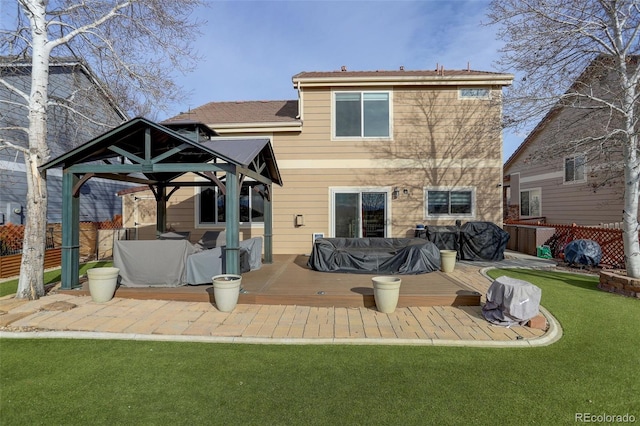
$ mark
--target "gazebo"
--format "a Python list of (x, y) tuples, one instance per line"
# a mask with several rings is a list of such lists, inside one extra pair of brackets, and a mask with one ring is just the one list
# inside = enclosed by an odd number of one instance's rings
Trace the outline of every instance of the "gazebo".
[[(239, 199), (241, 182), (248, 177), (264, 185), (264, 191), (260, 191), (264, 199), (264, 263), (272, 263), (272, 234), (273, 222), (271, 196), (273, 184), (283, 185), (271, 144), (270, 139), (227, 139), (219, 137), (215, 131), (201, 123), (188, 121), (157, 123), (139, 116), (52, 160), (41, 166), (41, 172), (56, 167), (63, 167), (62, 194), (62, 290), (79, 287), (79, 200), (82, 185), (92, 178), (101, 178), (147, 185), (155, 195), (157, 210), (156, 231), (158, 235), (166, 231), (166, 202), (179, 187), (217, 185), (228, 200), (238, 200), (225, 203), (226, 227), (226, 257), (227, 273), (239, 273)], [(204, 179), (184, 181), (176, 181), (186, 173), (193, 173)]]

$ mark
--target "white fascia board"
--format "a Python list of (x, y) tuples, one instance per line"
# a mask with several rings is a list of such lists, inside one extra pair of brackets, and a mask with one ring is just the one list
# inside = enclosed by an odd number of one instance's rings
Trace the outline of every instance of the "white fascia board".
[(213, 124), (206, 124), (220, 134), (229, 133), (245, 132), (249, 133), (280, 132), (300, 132), (302, 129), (302, 122), (285, 123), (277, 122), (275, 123), (235, 123)]

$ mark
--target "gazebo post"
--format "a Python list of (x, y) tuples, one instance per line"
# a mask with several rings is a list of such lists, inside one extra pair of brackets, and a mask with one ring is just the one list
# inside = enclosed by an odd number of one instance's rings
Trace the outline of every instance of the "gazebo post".
[(166, 185), (162, 184), (157, 184), (156, 203), (156, 237), (158, 238), (162, 233), (166, 232), (166, 210), (167, 196)]
[(263, 199), (264, 201), (264, 240), (265, 246), (264, 259), (265, 263), (273, 263), (272, 248), (273, 244), (272, 239), (273, 220), (272, 207), (271, 196), (272, 198), (272, 186), (270, 183), (267, 187), (267, 191)]
[(73, 196), (73, 190), (74, 186), (79, 180), (78, 176), (67, 169), (63, 170), (62, 187), (62, 242), (61, 289), (71, 289), (79, 286), (79, 196)]
[(230, 274), (240, 274), (239, 247), (239, 184), (237, 174), (237, 167), (233, 167), (233, 171), (227, 171), (226, 184), (226, 201), (225, 205), (226, 223), (226, 247), (225, 251), (226, 269), (225, 273)]

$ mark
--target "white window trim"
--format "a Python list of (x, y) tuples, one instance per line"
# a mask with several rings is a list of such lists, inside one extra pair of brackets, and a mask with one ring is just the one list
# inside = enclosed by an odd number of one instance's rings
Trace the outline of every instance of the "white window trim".
[[(423, 212), (424, 220), (434, 220), (441, 219), (445, 220), (454, 219), (474, 219), (476, 216), (477, 209), (476, 188), (469, 186), (454, 187), (450, 186), (431, 186), (423, 188)], [(471, 199), (472, 206), (470, 214), (466, 214), (428, 215), (428, 191), (470, 191), (472, 194), (472, 201)]]
[(393, 187), (372, 187), (368, 186), (364, 187), (354, 186), (348, 186), (346, 187), (329, 187), (329, 237), (331, 238), (335, 237), (334, 233), (335, 225), (335, 208), (334, 201), (336, 193), (349, 192), (382, 192), (386, 193), (386, 198), (385, 202), (386, 206), (386, 212), (385, 235), (390, 236), (392, 235), (392, 230), (391, 226), (392, 222), (392, 210), (391, 205)]
[[(535, 187), (533, 188), (521, 189), (518, 195), (518, 212), (520, 217), (523, 218), (527, 218), (542, 217), (543, 208), (542, 203), (542, 188), (540, 187)], [(537, 215), (522, 215), (521, 212), (521, 194), (524, 192), (530, 192), (533, 191), (539, 191), (540, 195), (540, 199), (539, 214)]]
[[(393, 118), (394, 114), (393, 109), (393, 90), (339, 90), (333, 89), (331, 95), (331, 141), (357, 141), (361, 140), (374, 141), (393, 141)], [(358, 93), (362, 94), (367, 93), (387, 93), (389, 96), (389, 137), (375, 137), (353, 136), (336, 136), (336, 93)]]
[[(588, 168), (586, 162), (586, 153), (574, 153), (576, 154), (569, 155), (564, 157), (562, 163), (562, 173), (563, 185), (571, 185), (583, 183), (587, 182)], [(584, 157), (585, 161), (584, 166), (584, 175), (583, 179), (567, 181), (566, 178), (566, 161), (573, 158), (575, 163), (575, 158), (580, 156)], [(575, 168), (574, 170), (574, 177), (575, 175)]]
[[(458, 99), (461, 100), (468, 100), (472, 101), (477, 100), (491, 100), (492, 98), (492, 92), (491, 87), (481, 86), (458, 86)], [(465, 89), (478, 89), (487, 90), (488, 92), (487, 96), (478, 97), (474, 97), (462, 96), (462, 90)]]

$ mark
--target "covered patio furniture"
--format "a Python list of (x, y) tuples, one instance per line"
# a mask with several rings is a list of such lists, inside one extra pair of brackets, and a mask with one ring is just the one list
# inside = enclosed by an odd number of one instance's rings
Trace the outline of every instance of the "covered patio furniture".
[(120, 269), (120, 284), (130, 287), (148, 287), (152, 286), (171, 287), (181, 286), (187, 284), (186, 265), (187, 258), (196, 252), (194, 245), (184, 240), (123, 240), (115, 241), (113, 250), (114, 266)]
[(498, 261), (504, 259), (504, 254), (509, 238), (509, 233), (505, 231), (495, 224), (491, 222), (468, 222), (460, 227), (460, 244), (459, 257), (463, 260), (477, 261), (482, 260)]
[(226, 232), (222, 230), (215, 231), (206, 231), (197, 243), (205, 249), (210, 249), (222, 246), (226, 244)]
[(485, 319), (493, 324), (505, 326), (518, 325), (524, 325), (531, 319), (538, 315), (539, 311), (539, 305), (541, 298), (541, 289), (538, 287), (526, 281), (504, 276), (497, 277), (489, 288), (486, 295), (487, 303), (483, 306), (482, 313)]
[(172, 232), (167, 232), (163, 233), (158, 236), (158, 239), (163, 240), (189, 240), (190, 234), (188, 231), (184, 232), (170, 231)]
[[(186, 279), (187, 283), (192, 285), (207, 284), (211, 284), (213, 276), (227, 273), (226, 264), (225, 246), (220, 246), (214, 248), (196, 253), (188, 257), (186, 264)], [(262, 238), (257, 237), (246, 240), (240, 241), (240, 272), (243, 273), (253, 270), (260, 269), (262, 265)]]
[(357, 273), (366, 274), (420, 274), (434, 271), (440, 269), (440, 256), (438, 248), (431, 242), (423, 239), (409, 238), (327, 238), (315, 240), (308, 264), (309, 267), (315, 270), (325, 272)]

